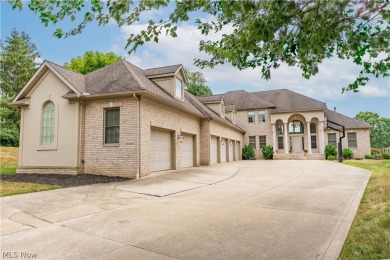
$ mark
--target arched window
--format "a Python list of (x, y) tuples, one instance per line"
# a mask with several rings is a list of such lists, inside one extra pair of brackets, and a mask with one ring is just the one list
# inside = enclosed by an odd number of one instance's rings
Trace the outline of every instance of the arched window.
[(41, 140), (41, 144), (43, 145), (47, 145), (54, 144), (55, 124), (55, 106), (53, 102), (49, 101), (44, 105), (42, 113), (42, 119)]
[(293, 120), (295, 121), (290, 122), (289, 127), (289, 133), (292, 134), (300, 134), (304, 133), (304, 128), (303, 123), (297, 120)]

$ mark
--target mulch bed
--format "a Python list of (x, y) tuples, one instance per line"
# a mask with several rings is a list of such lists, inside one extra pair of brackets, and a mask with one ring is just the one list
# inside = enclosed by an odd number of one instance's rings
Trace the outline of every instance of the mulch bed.
[(88, 185), (102, 183), (121, 182), (129, 180), (128, 178), (108, 176), (104, 176), (87, 174), (77, 175), (55, 174), (21, 174), (1, 174), (0, 177), (2, 181), (34, 183), (52, 185), (58, 185), (62, 187), (72, 187), (84, 185)]

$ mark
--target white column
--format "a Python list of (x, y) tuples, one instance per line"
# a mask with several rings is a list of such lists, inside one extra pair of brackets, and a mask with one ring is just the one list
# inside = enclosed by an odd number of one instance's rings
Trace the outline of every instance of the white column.
[(275, 123), (272, 123), (272, 138), (274, 151), (277, 151), (277, 147), (276, 134), (276, 127)]
[(285, 123), (284, 124), (284, 144), (285, 154), (288, 154), (289, 153), (288, 136), (288, 130), (287, 125), (289, 124)]
[(308, 149), (307, 149), (309, 154), (312, 154), (311, 143), (311, 135), (310, 126), (310, 122), (307, 122), (307, 135), (308, 143), (307, 141), (308, 145)]
[(320, 128), (319, 126), (320, 133), (319, 137), (320, 141), (320, 148), (319, 153), (323, 154), (324, 153), (325, 145), (324, 130), (324, 122), (320, 122)]

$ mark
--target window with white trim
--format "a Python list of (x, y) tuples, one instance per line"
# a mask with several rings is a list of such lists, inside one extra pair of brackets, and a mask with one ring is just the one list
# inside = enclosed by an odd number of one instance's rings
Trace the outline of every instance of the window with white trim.
[(49, 101), (44, 105), (42, 113), (42, 119), (41, 140), (41, 144), (44, 145), (49, 145), (54, 144), (55, 132), (55, 106), (53, 102)]
[(329, 133), (328, 136), (328, 145), (332, 145), (337, 146), (336, 135), (335, 133)]
[(256, 137), (254, 136), (249, 136), (249, 145), (251, 145), (255, 150), (256, 148)]
[(106, 109), (105, 110), (105, 117), (104, 138), (104, 144), (119, 144), (120, 128), (120, 109), (118, 108), (108, 108)]
[(255, 123), (255, 111), (249, 111), (248, 114), (248, 123)]
[(265, 111), (258, 111), (258, 123), (260, 123), (265, 122)]
[(266, 147), (266, 137), (265, 135), (261, 135), (260, 137), (259, 135), (259, 149), (262, 149), (265, 145)]
[(176, 89), (175, 93), (176, 91), (175, 95), (176, 97), (182, 99), (182, 81), (180, 79), (176, 78)]
[(356, 133), (347, 133), (348, 145), (348, 147), (352, 148), (356, 148), (357, 146), (357, 140)]

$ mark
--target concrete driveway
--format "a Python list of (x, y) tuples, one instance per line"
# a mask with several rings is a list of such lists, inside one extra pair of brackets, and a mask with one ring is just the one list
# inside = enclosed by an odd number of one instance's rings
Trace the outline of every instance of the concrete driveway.
[(161, 173), (151, 177), (123, 183), (85, 186), (1, 198), (1, 244), (2, 258), (7, 259), (11, 255), (36, 254), (35, 259), (220, 259), (336, 259), (344, 242), (370, 175), (368, 171), (327, 161), (240, 161), (213, 166)]

